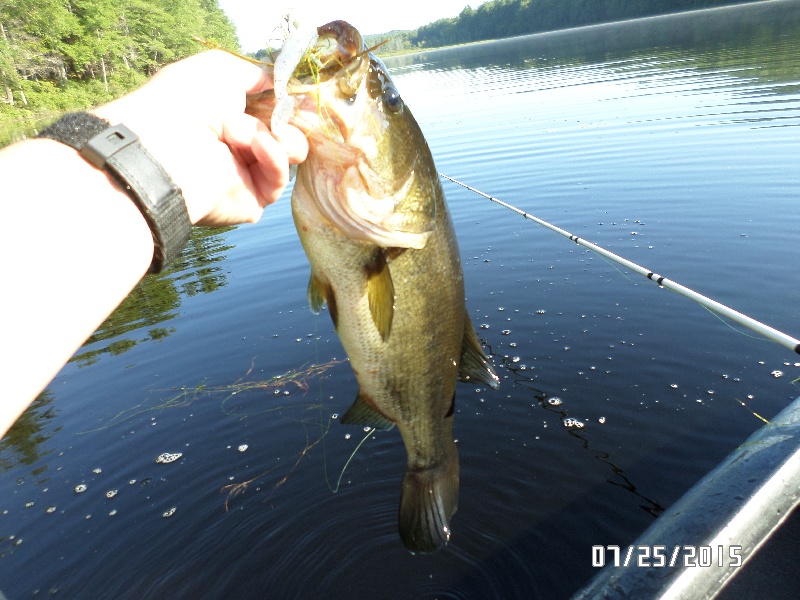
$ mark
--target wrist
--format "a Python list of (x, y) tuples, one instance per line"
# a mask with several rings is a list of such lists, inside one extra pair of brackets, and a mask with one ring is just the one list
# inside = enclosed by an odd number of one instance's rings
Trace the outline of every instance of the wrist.
[(89, 113), (68, 113), (39, 133), (37, 137), (53, 139), (78, 151), (81, 157), (96, 168), (102, 170), (117, 180), (144, 218), (151, 230), (154, 247), (152, 262), (149, 272), (157, 273), (163, 270), (164, 266), (180, 254), (191, 234), (191, 225), (182, 193), (162, 166), (141, 143), (139, 137), (124, 124), (110, 124), (108, 120)]
[[(38, 209), (39, 228), (46, 232), (62, 227), (68, 228), (75, 246), (83, 249), (80, 253), (88, 264), (95, 263), (105, 269), (112, 264), (125, 261), (144, 275), (152, 259), (153, 241), (147, 222), (118, 181), (107, 173), (94, 167), (81, 157), (75, 149), (54, 140), (43, 138), (33, 138), (16, 143), (2, 151), (11, 155), (10, 165), (18, 164), (23, 173), (28, 165), (40, 165), (40, 173), (46, 173), (46, 177), (29, 183), (35, 190), (41, 188), (48, 201)], [(25, 196), (25, 191), (12, 185), (8, 191), (13, 195)]]

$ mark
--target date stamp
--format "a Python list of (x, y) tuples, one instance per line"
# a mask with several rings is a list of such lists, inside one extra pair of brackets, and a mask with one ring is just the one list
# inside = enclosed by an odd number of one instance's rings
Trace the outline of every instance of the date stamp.
[(699, 546), (689, 545), (677, 545), (670, 547), (663, 545), (631, 545), (624, 548), (614, 545), (597, 545), (592, 547), (592, 566), (597, 568), (609, 565), (616, 567), (654, 567), (658, 568), (691, 567), (738, 567), (742, 565), (742, 547), (738, 545)]

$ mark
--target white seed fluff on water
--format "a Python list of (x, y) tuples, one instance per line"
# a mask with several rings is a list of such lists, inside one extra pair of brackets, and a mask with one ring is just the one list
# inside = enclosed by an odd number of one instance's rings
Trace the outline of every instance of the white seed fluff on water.
[(86, 491), (88, 487), (84, 484), (78, 484), (73, 490), (77, 493), (82, 493)]
[(248, 444), (243, 444), (238, 446), (238, 451), (241, 452), (245, 452), (248, 448), (249, 447)]
[(163, 513), (162, 516), (164, 518), (168, 518), (174, 515), (177, 509), (177, 507), (172, 507)]
[(181, 458), (183, 454), (179, 452), (175, 453), (163, 453), (156, 457), (155, 462), (161, 464), (166, 464), (174, 462), (180, 458)]
[(108, 498), (112, 498), (117, 495), (118, 491), (119, 490), (114, 489), (106, 492), (106, 497)]

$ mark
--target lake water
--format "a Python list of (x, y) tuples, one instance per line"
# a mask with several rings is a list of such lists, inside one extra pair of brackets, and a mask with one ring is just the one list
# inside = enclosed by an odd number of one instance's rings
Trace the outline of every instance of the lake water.
[[(461, 493), (449, 547), (433, 555), (410, 555), (395, 532), (405, 452), (397, 431), (370, 434), (337, 421), (355, 397), (356, 383), (327, 315), (311, 316), (306, 298), (307, 264), (291, 222), (288, 194), (257, 224), (224, 231), (198, 231), (179, 264), (168, 274), (147, 279), (66, 367), (1, 445), (0, 466), (0, 589), (9, 598), (567, 598), (593, 576), (591, 545), (630, 544), (661, 512), (760, 426), (799, 395), (800, 357), (737, 326), (452, 183), (444, 182), (465, 268), (468, 309), (503, 381), (499, 390), (459, 384), (455, 425), (461, 465)], [(796, 337), (800, 334), (800, 2), (771, 3), (521, 38), (391, 59), (388, 64), (427, 138), (440, 170)], [(154, 461), (164, 451), (183, 455), (167, 465)]]

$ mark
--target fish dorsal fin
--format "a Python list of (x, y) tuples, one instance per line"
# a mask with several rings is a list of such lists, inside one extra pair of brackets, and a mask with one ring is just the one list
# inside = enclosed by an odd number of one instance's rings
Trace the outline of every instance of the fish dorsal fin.
[(379, 249), (370, 262), (366, 264), (364, 268), (367, 279), (367, 291), (369, 307), (372, 319), (383, 341), (388, 339), (391, 329), (394, 307), (394, 288), (391, 274), (384, 250)]
[(335, 295), (331, 286), (323, 282), (316, 276), (312, 273), (309, 281), (308, 290), (308, 297), (311, 311), (316, 315), (322, 310), (323, 302), (327, 302), (329, 311), (335, 328), (338, 327), (338, 315)]
[(387, 430), (393, 427), (394, 423), (381, 414), (367, 402), (365, 398), (359, 390), (355, 401), (341, 419), (341, 423), (356, 425), (367, 426), (382, 430)]
[(462, 344), (462, 351), (459, 369), (459, 380), (464, 381), (478, 381), (495, 389), (499, 388), (499, 378), (496, 374), (491, 364), (483, 351), (468, 314), (464, 323), (464, 334)]

